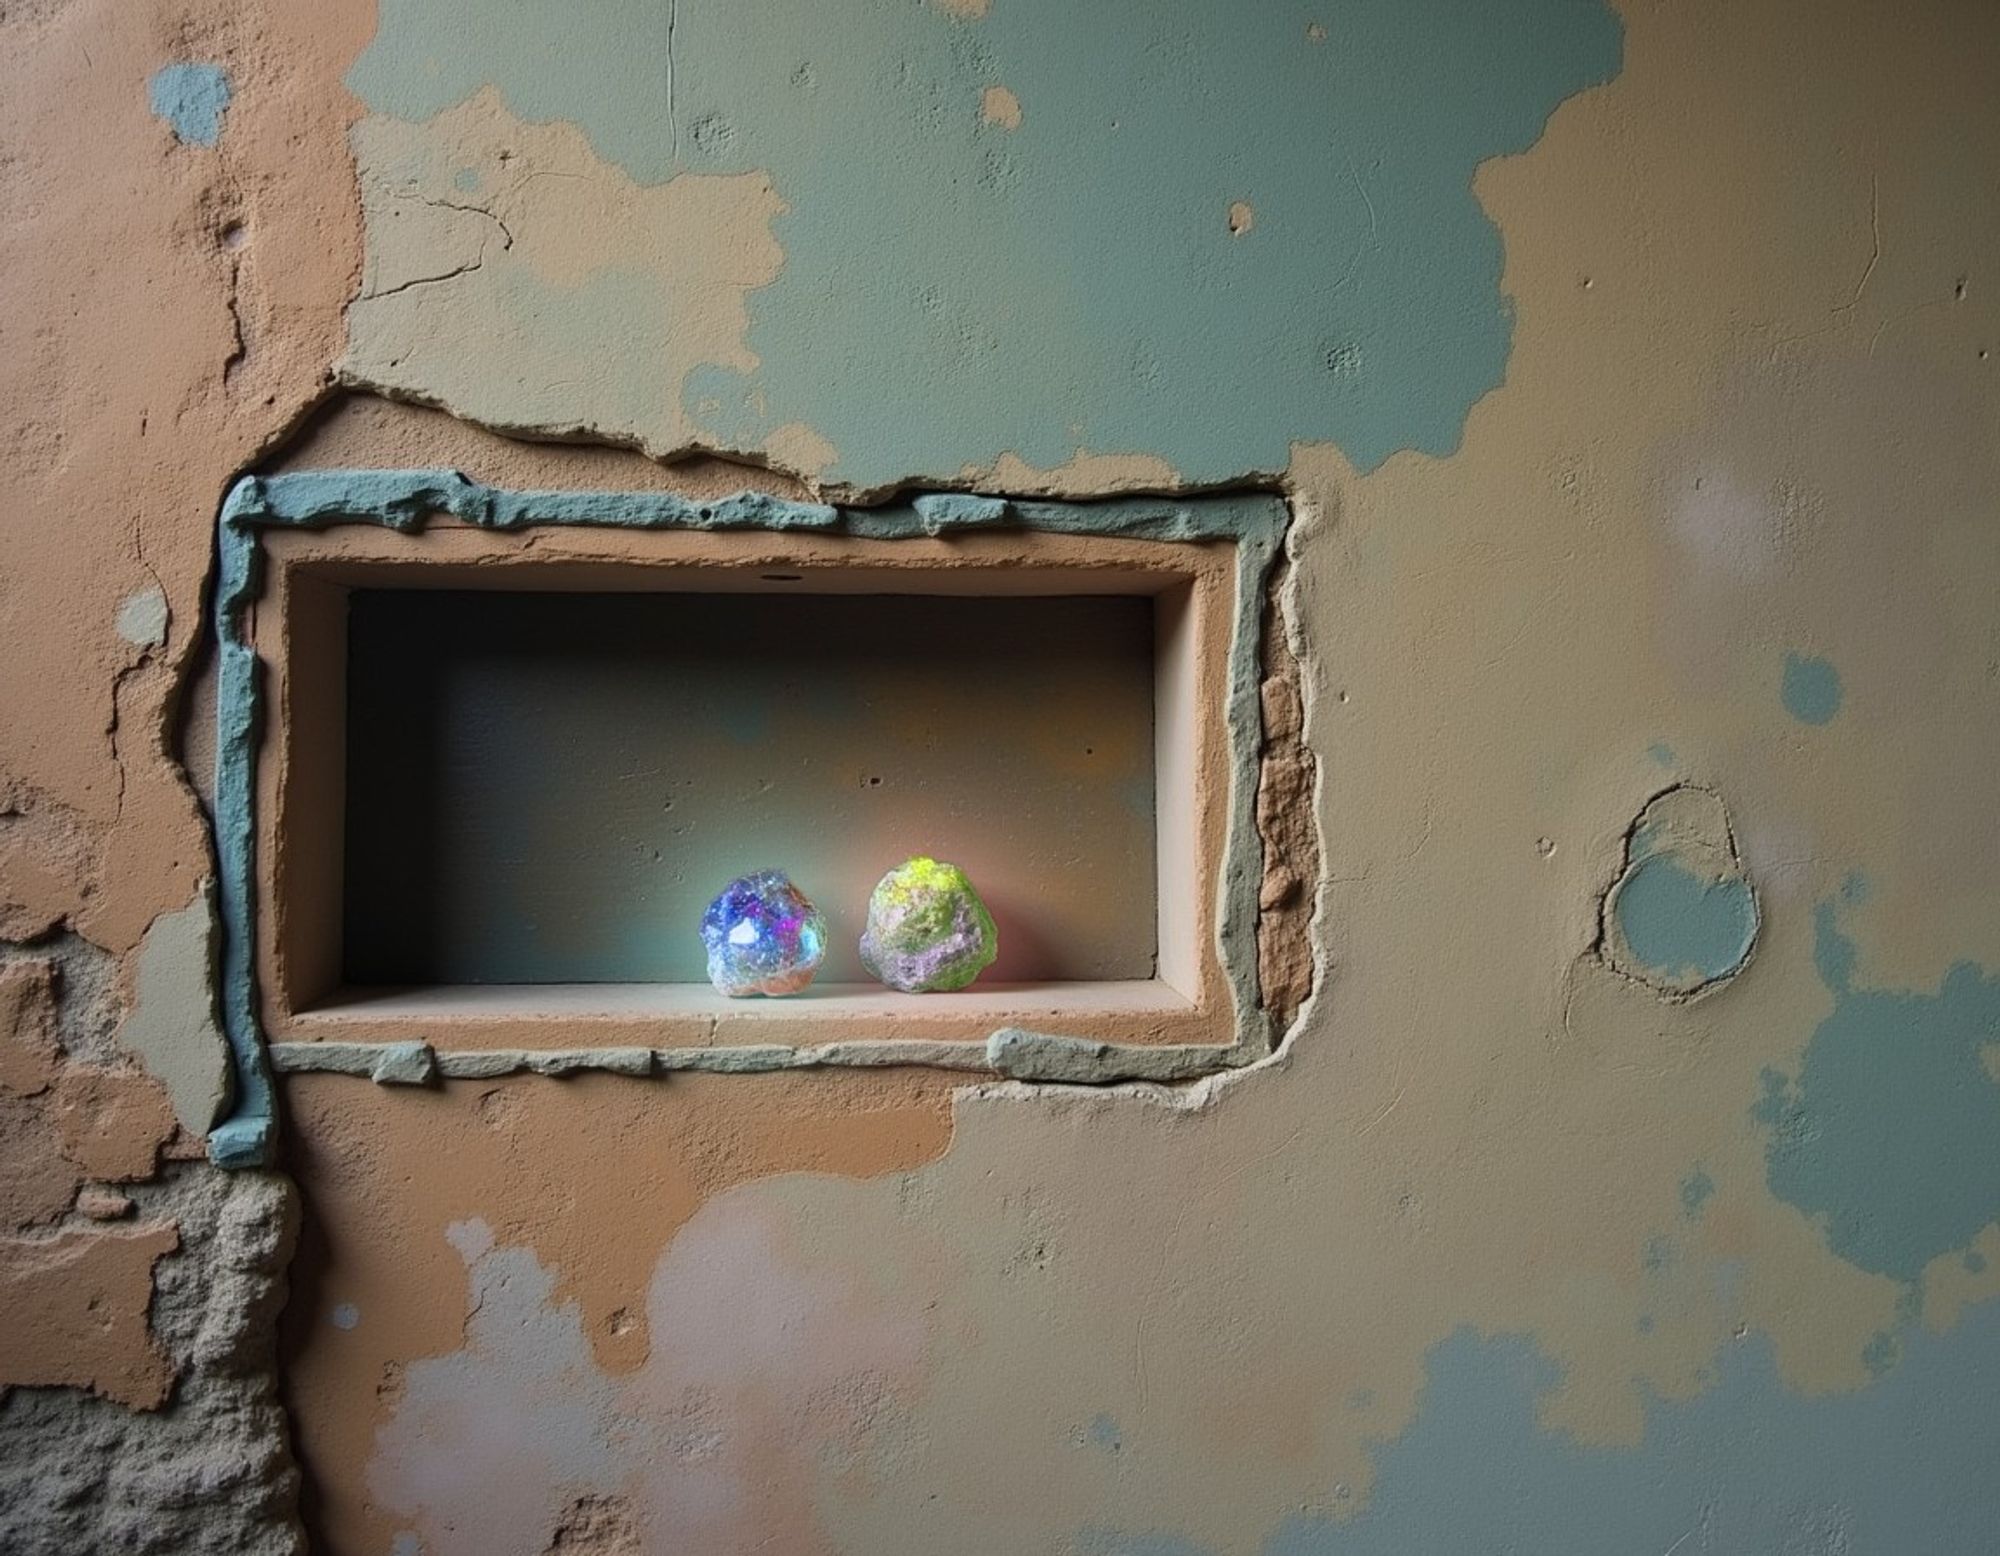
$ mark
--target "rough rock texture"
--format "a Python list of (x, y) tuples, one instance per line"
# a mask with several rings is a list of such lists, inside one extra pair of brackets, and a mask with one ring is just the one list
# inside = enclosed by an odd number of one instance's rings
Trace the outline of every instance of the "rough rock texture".
[(290, 1183), (273, 1175), (228, 1175), (200, 1161), (200, 1141), (178, 1129), (168, 1088), (137, 1065), (116, 1038), (126, 1006), (114, 959), (75, 934), (56, 932), (25, 946), (0, 945), (0, 1551), (16, 1556), (45, 1552), (282, 1552), (303, 1548), (295, 1526), (296, 1483), (274, 1377), (274, 1328), (297, 1222)]
[(892, 988), (906, 992), (952, 991), (968, 987), (997, 956), (998, 938), (993, 918), (966, 874), (956, 866), (920, 856), (909, 859), (883, 876), (872, 892), (860, 948), (862, 962), (874, 976)]
[(1309, 931), (1314, 908), (1312, 884), (1319, 878), (1320, 852), (1315, 802), (1318, 762), (1304, 738), (1304, 709), (1298, 660), (1287, 636), (1282, 601), (1290, 571), (1288, 562), (1274, 575), (1265, 617), (1263, 651), (1264, 678), (1260, 688), (1263, 734), (1256, 813), (1264, 854), (1264, 875), (1260, 884), (1257, 942), (1260, 993), (1278, 1035), (1286, 1031), (1312, 988), (1315, 972)]
[(179, 1226), (180, 1251), (157, 1260), (152, 1308), (154, 1342), (179, 1379), (162, 1409), (140, 1411), (69, 1388), (14, 1388), (0, 1404), (0, 1549), (12, 1556), (109, 1552), (276, 1556), (305, 1549), (296, 1517), (297, 1478), (275, 1379), (274, 1332), (299, 1210), (289, 1181), (273, 1174), (231, 1173), (191, 1162), (132, 1192), (145, 1227), (127, 1236), (151, 1236), (144, 1228)]

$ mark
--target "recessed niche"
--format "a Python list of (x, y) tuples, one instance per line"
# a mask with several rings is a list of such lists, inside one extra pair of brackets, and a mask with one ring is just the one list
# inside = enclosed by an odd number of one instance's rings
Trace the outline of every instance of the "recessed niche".
[[(256, 842), (268, 871), (256, 944), (264, 1028), (274, 1040), (426, 1041), (459, 1049), (983, 1039), (1004, 1027), (1134, 1045), (1235, 1043), (1241, 987), (1223, 967), (1219, 934), (1239, 740), (1227, 720), (1239, 580), (1235, 545), (1009, 530), (890, 540), (850, 535), (588, 529), (524, 535), (437, 521), (413, 534), (367, 525), (269, 530), (259, 538), (270, 572), (250, 623), (271, 678), (257, 775)], [(921, 851), (962, 864), (981, 888), (1001, 928), (1001, 958), (969, 991), (900, 995), (867, 979), (856, 951), (868, 891), (884, 870)], [(706, 902), (730, 876), (765, 866), (786, 869), (827, 914), (834, 943), (818, 982), (790, 999), (726, 1000), (707, 987), (697, 926)]]
[(984, 976), (990, 984), (1152, 980), (1158, 951), (1154, 753), (1155, 599), (1141, 595), (945, 596), (805, 593), (796, 574), (763, 592), (357, 589), (348, 594), (342, 980), (349, 987), (600, 983), (704, 984), (698, 924), (706, 903), (729, 878), (759, 867), (784, 868), (827, 916), (831, 942), (815, 988), (871, 982), (856, 952), (868, 892), (884, 871), (917, 852), (958, 862), (978, 885), (1000, 928), (1000, 957)]

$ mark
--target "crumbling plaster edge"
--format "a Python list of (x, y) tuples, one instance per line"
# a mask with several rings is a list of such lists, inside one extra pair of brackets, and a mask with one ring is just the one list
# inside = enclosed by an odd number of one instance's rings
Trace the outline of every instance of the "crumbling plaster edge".
[[(1005, 1080), (1084, 1084), (1181, 1081), (1232, 1071), (1272, 1055), (1275, 1035), (1259, 994), (1256, 936), (1263, 861), (1255, 810), (1262, 742), (1261, 641), (1265, 594), (1293, 516), (1285, 497), (1264, 492), (1075, 502), (934, 491), (878, 509), (844, 508), (747, 492), (712, 502), (653, 492), (515, 492), (491, 487), (451, 470), (329, 470), (242, 477), (227, 494), (219, 518), (214, 622), (219, 646), (215, 820), (223, 933), (221, 1007), (237, 1081), (235, 1110), (210, 1132), (210, 1157), (225, 1168), (269, 1165), (277, 1134), (274, 1071), (331, 1070), (392, 1082), (529, 1070), (554, 1075), (592, 1068), (631, 1075), (690, 1070), (743, 1074), (807, 1068), (912, 1065), (979, 1072)], [(541, 526), (832, 531), (870, 539), (904, 539), (994, 526), (1172, 542), (1230, 541), (1236, 546), (1236, 589), (1224, 708), (1230, 782), (1216, 926), (1217, 947), (1236, 1011), (1236, 1039), (1228, 1045), (1132, 1046), (1004, 1027), (980, 1044), (847, 1041), (818, 1045), (518, 1052), (438, 1054), (422, 1041), (394, 1044), (266, 1043), (258, 1015), (254, 944), (256, 913), (255, 764), (261, 730), (263, 666), (248, 638), (245, 618), (263, 579), (259, 528), (368, 523), (410, 532), (437, 513), (501, 532)]]

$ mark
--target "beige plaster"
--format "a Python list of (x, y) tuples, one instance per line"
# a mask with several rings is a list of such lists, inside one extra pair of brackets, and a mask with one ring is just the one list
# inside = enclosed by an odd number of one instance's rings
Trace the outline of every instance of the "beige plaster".
[(64, 1232), (46, 1239), (0, 1238), (0, 1302), (9, 1318), (0, 1328), (0, 1393), (10, 1386), (65, 1386), (85, 1389), (135, 1409), (155, 1409), (166, 1402), (173, 1375), (168, 1360), (151, 1338), (147, 1322), (154, 1262), (179, 1247), (175, 1228), (155, 1225), (117, 1231)]
[(983, 122), (1011, 131), (1020, 129), (1023, 119), (1023, 111), (1018, 97), (1006, 86), (994, 85), (984, 89), (981, 96), (980, 115)]
[[(490, 87), (421, 125), (375, 116), (358, 123), (352, 137), (370, 243), (340, 371), (345, 381), (436, 404), (490, 426), (589, 437), (662, 455), (685, 451), (693, 439), (681, 410), (683, 384), (691, 370), (706, 363), (746, 371), (757, 363), (745, 344), (747, 292), (774, 279), (782, 257), (769, 225), (785, 209), (764, 174), (681, 176), (647, 187), (599, 158), (575, 126), (522, 122)], [(643, 314), (600, 321), (615, 327), (629, 372), (603, 372), (600, 331), (528, 330), (508, 311), (515, 283), (525, 281), (569, 293), (604, 275), (648, 277), (654, 305)], [(463, 353), (452, 342), (477, 337), (491, 344), (499, 358)], [(800, 433), (788, 446), (820, 464), (827, 462)], [(513, 368), (505, 363), (509, 343), (523, 355)]]

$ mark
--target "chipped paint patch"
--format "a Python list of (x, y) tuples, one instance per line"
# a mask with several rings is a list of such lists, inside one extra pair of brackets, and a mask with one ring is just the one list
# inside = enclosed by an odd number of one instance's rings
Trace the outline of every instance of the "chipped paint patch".
[[(462, 1346), (450, 1354), (411, 1362), (395, 1412), (378, 1434), (367, 1477), (375, 1496), (437, 1556), (525, 1556), (564, 1546), (559, 1531), (575, 1528), (579, 1506), (617, 1507), (637, 1550), (829, 1549), (809, 1492), (817, 1470), (830, 1467), (863, 1487), (885, 1475), (906, 1405), (922, 1387), (919, 1364), (931, 1329), (915, 1270), (890, 1247), (882, 1209), (860, 1185), (825, 1185), (818, 1220), (729, 1194), (712, 1201), (675, 1236), (654, 1271), (647, 1303), (652, 1339), (645, 1363), (628, 1376), (608, 1376), (594, 1360), (576, 1302), (559, 1299), (555, 1274), (529, 1249), (458, 1236), (469, 1286)], [(870, 1272), (830, 1267), (826, 1242), (859, 1235), (880, 1243), (886, 1255)]]
[(7, 1317), (0, 1325), (0, 1394), (12, 1386), (83, 1388), (134, 1409), (156, 1409), (167, 1401), (174, 1375), (171, 1363), (151, 1333), (148, 1320), (154, 1294), (154, 1263), (180, 1246), (178, 1232), (171, 1224), (112, 1231), (64, 1232), (48, 1238), (0, 1238), (0, 1309)]
[(1752, 1117), (1768, 1131), (1766, 1165), (1771, 1192), (1816, 1220), (1831, 1251), (1861, 1268), (1906, 1282), (1919, 1282), (1932, 1259), (1969, 1247), (2000, 1215), (2000, 1086), (1984, 1066), (1981, 1053), (2000, 1031), (2000, 981), (1969, 961), (1950, 968), (1935, 993), (1859, 988), (1853, 982), (1855, 947), (1839, 928), (1836, 904), (1828, 900), (1816, 908), (1815, 964), (1835, 1006), (1815, 1030), (1794, 1077), (1768, 1068)]
[(213, 64), (179, 63), (162, 67), (148, 79), (148, 100), (153, 113), (168, 122), (180, 144), (208, 148), (217, 145), (232, 95), (229, 79), (222, 67)]
[(1781, 700), (1787, 712), (1798, 722), (1816, 726), (1828, 724), (1840, 712), (1843, 700), (1842, 682), (1837, 670), (1830, 661), (1821, 657), (1786, 653), (1781, 688)]
[[(576, 127), (519, 119), (490, 87), (418, 126), (385, 116), (362, 120), (350, 135), (362, 189), (367, 241), (361, 293), (352, 305), (344, 379), (437, 402), (494, 427), (584, 434), (662, 454), (684, 447), (693, 435), (680, 409), (683, 385), (699, 365), (749, 373), (757, 362), (745, 345), (747, 294), (776, 278), (781, 257), (771, 226), (785, 207), (763, 174), (691, 174), (646, 184), (603, 160)], [(804, 466), (822, 467), (834, 458), (823, 438), (797, 426), (773, 437)]]
[(1023, 121), (1023, 111), (1018, 97), (1007, 87), (997, 85), (988, 87), (981, 93), (981, 121), (1010, 131), (1019, 129)]
[(139, 948), (135, 977), (135, 1004), (118, 1033), (119, 1040), (168, 1090), (179, 1126), (195, 1137), (203, 1136), (229, 1105), (234, 1088), (229, 1049), (219, 1021), (215, 991), (218, 928), (213, 881), (206, 881), (186, 908), (155, 918)]
[(1991, 1409), (1989, 1380), (2000, 1359), (2000, 1302), (1982, 1307), (1948, 1338), (1913, 1333), (1891, 1337), (1902, 1363), (1865, 1391), (1814, 1398), (1791, 1392), (1776, 1375), (1769, 1343), (1757, 1337), (1724, 1352), (1711, 1388), (1692, 1401), (1652, 1401), (1639, 1447), (1596, 1449), (1545, 1427), (1537, 1406), (1559, 1383), (1560, 1371), (1519, 1336), (1482, 1340), (1464, 1329), (1431, 1351), (1421, 1414), (1409, 1430), (1376, 1450), (1377, 1485), (1369, 1506), (1350, 1517), (1315, 1513), (1289, 1519), (1263, 1547), (1264, 1556), (1394, 1556), (1415, 1551), (1531, 1550), (1549, 1556), (1582, 1556), (1612, 1550), (1692, 1556), (1696, 1552), (1973, 1551), (2000, 1516), (2000, 1485), (1986, 1468), (2000, 1455), (2000, 1420)]
[(120, 604), (115, 619), (115, 630), (127, 643), (144, 648), (157, 648), (165, 642), (170, 618), (168, 602), (163, 590), (153, 585), (127, 596)]

